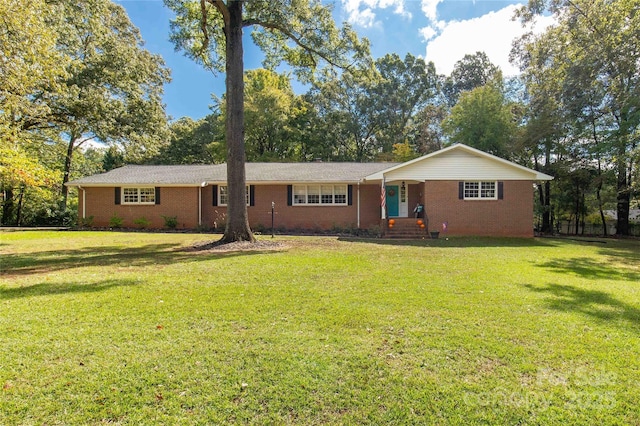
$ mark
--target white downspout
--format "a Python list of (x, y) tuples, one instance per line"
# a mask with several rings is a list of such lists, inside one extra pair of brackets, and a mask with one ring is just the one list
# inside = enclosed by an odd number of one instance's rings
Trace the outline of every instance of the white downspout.
[(358, 182), (357, 185), (357, 228), (360, 229), (360, 182)]
[(198, 225), (202, 227), (202, 189), (208, 185), (207, 182), (202, 182), (198, 190)]
[(82, 219), (86, 219), (86, 193), (85, 189), (80, 186), (77, 187), (79, 188), (77, 189), (82, 190), (82, 213), (81, 217)]

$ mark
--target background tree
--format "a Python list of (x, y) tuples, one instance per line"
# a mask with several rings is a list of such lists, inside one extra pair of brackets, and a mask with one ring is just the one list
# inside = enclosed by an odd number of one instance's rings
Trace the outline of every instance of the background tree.
[(49, 18), (59, 36), (55, 47), (70, 62), (66, 68), (67, 76), (61, 83), (63, 88), (56, 93), (45, 92), (42, 97), (52, 111), (42, 120), (29, 122), (26, 128), (54, 128), (67, 138), (67, 149), (64, 159), (62, 190), (62, 209), (66, 209), (67, 197), (67, 188), (64, 184), (69, 180), (74, 152), (89, 140), (98, 139), (106, 143), (122, 144), (130, 159), (139, 160), (154, 153), (158, 143), (163, 141), (166, 135), (166, 118), (162, 101), (163, 84), (169, 81), (169, 71), (160, 57), (149, 52), (143, 48), (143, 42), (136, 27), (132, 25), (124, 9), (108, 0), (60, 1), (60, 14)]
[(475, 89), (486, 85), (493, 81), (497, 81), (503, 78), (500, 69), (490, 61), (486, 53), (480, 51), (473, 54), (467, 54), (455, 64), (450, 76), (445, 79), (442, 90), (447, 103), (451, 107), (457, 103), (461, 93)]
[(545, 181), (537, 186), (539, 214), (543, 217), (539, 229), (545, 233), (552, 233), (554, 229), (554, 208), (552, 204), (552, 187), (557, 185), (558, 179), (567, 174), (565, 160), (570, 140), (567, 136), (568, 121), (562, 94), (562, 87), (564, 79), (564, 68), (556, 65), (556, 59), (563, 56), (563, 33), (549, 32), (549, 36), (532, 43), (533, 35), (526, 36), (517, 42), (512, 53), (512, 58), (522, 69), (522, 78), (525, 84), (528, 98), (523, 129), (519, 139), (518, 147), (529, 159), (531, 168), (555, 176), (554, 181)]
[(415, 121), (418, 112), (425, 109), (434, 99), (438, 80), (433, 62), (427, 64), (423, 59), (407, 54), (403, 61), (397, 54), (388, 54), (375, 61), (376, 69), (380, 76), (380, 80), (373, 86), (370, 95), (376, 105), (376, 109), (380, 112), (379, 117), (381, 121), (377, 137), (383, 152), (390, 152), (393, 145), (404, 143), (411, 126)]
[(245, 135), (247, 161), (271, 161), (291, 159), (295, 154), (295, 143), (291, 126), (291, 122), (295, 121), (296, 109), (296, 96), (287, 75), (280, 75), (272, 71), (261, 69), (250, 70), (245, 73), (245, 120), (246, 124)]
[[(375, 69), (369, 69), (343, 74), (335, 72), (326, 73), (321, 80), (316, 81), (308, 95), (308, 102), (315, 108), (318, 119), (314, 130), (323, 135), (326, 142), (332, 143), (332, 148), (327, 157), (319, 157), (325, 160), (352, 161), (371, 161), (379, 154), (383, 152), (383, 146), (378, 136), (382, 130), (385, 123), (384, 112), (380, 107), (379, 98), (373, 95), (375, 88), (380, 81)], [(391, 153), (391, 146), (386, 152)]]
[(57, 81), (65, 76), (65, 59), (55, 48), (57, 37), (56, 31), (46, 24), (45, 17), (50, 13), (56, 13), (57, 9), (54, 5), (49, 7), (43, 0), (0, 0), (0, 45), (3, 49), (0, 53), (0, 187), (2, 203), (1, 224), (21, 224), (21, 213), (26, 191), (32, 187), (50, 187), (56, 173), (48, 169), (39, 156), (43, 140), (41, 136), (25, 131), (25, 125), (30, 121), (41, 119), (49, 113), (49, 107), (39, 100), (38, 95), (46, 89), (57, 90)]
[(149, 162), (157, 164), (212, 164), (224, 162), (224, 151), (221, 147), (224, 143), (224, 135), (223, 124), (220, 115), (215, 112), (199, 120), (194, 120), (189, 117), (183, 117), (169, 125), (170, 135), (169, 144), (161, 147), (157, 156)]
[(617, 234), (625, 235), (629, 234), (629, 213), (633, 184), (637, 164), (634, 156), (638, 147), (638, 127), (640, 123), (640, 92), (638, 88), (640, 59), (640, 16), (635, 0), (604, 1), (566, 0), (552, 0), (531, 3), (520, 12), (525, 22), (534, 19), (535, 15), (548, 11), (554, 14), (558, 23), (539, 38), (532, 38), (528, 44), (536, 46), (559, 44), (553, 37), (562, 36), (563, 56), (554, 55), (548, 66), (562, 70), (562, 96), (566, 112), (572, 123), (570, 127), (576, 141), (584, 138), (586, 128), (591, 125), (592, 145), (597, 146), (595, 153), (600, 161), (611, 158), (616, 173), (617, 205)]
[(228, 215), (225, 232), (220, 242), (245, 241), (255, 241), (249, 226), (245, 196), (244, 95), (243, 28), (251, 26), (253, 40), (266, 54), (265, 66), (271, 70), (284, 61), (295, 67), (296, 75), (310, 81), (313, 72), (322, 62), (343, 68), (350, 68), (356, 60), (368, 59), (368, 43), (362, 43), (348, 25), (339, 30), (334, 23), (330, 8), (318, 0), (256, 0), (249, 2), (234, 0), (203, 0), (196, 2), (177, 0), (165, 0), (166, 4), (177, 14), (172, 24), (172, 39), (178, 48), (183, 49), (189, 57), (211, 70), (226, 71), (226, 99), (227, 183), (229, 192)]
[(501, 88), (498, 84), (489, 84), (461, 93), (458, 103), (451, 110), (451, 114), (443, 121), (443, 130), (451, 143), (462, 143), (479, 149), (503, 158), (509, 158), (512, 149), (511, 145), (516, 127), (511, 108), (506, 101)]

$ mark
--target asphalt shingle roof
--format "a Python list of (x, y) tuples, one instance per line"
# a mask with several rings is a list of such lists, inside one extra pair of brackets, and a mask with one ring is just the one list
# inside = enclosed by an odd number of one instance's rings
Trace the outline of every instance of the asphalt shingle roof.
[[(67, 185), (74, 186), (104, 186), (142, 184), (199, 186), (204, 183), (226, 182), (226, 163), (215, 165), (129, 165), (104, 173), (86, 177), (72, 181)], [(313, 163), (245, 163), (246, 181), (250, 183), (285, 182), (357, 182), (369, 175), (394, 166), (399, 163), (357, 163), (315, 162)]]

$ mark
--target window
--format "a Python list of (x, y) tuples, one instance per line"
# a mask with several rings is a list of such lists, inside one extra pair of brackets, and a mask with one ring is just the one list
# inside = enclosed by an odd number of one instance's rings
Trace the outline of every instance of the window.
[[(228, 187), (225, 185), (219, 185), (218, 188), (218, 205), (222, 206), (226, 206), (228, 203)], [(246, 185), (246, 203), (248, 207), (250, 204), (250, 187)]]
[(496, 185), (496, 181), (472, 181), (468, 182), (464, 182), (464, 199), (497, 199)]
[(347, 205), (348, 201), (347, 190), (347, 185), (293, 185), (293, 205), (300, 205), (318, 204), (322, 205)]
[(156, 189), (153, 187), (142, 187), (140, 188), (123, 188), (123, 204), (155, 204), (156, 200)]

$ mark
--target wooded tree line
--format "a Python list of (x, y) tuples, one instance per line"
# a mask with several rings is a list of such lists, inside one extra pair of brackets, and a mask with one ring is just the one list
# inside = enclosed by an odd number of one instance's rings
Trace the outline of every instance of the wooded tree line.
[[(535, 188), (540, 230), (550, 233), (559, 219), (604, 223), (604, 209), (618, 210), (617, 233), (629, 234), (629, 209), (637, 206), (640, 152), (638, 145), (640, 107), (640, 17), (637, 2), (631, 0), (603, 1), (553, 1), (533, 2), (518, 13), (525, 25), (546, 11), (555, 14), (558, 24), (537, 37), (530, 33), (514, 43), (511, 59), (521, 67), (521, 76), (507, 79), (482, 51), (462, 58), (449, 76), (437, 75), (434, 65), (409, 54), (403, 58), (393, 53), (374, 60), (369, 57), (366, 40), (354, 41), (352, 49), (358, 52), (351, 66), (327, 66), (296, 75), (305, 83), (304, 94), (293, 91), (292, 75), (274, 72), (278, 57), (266, 54), (265, 68), (244, 71), (244, 147), (247, 161), (405, 161), (458, 141), (555, 176), (554, 180)], [(69, 179), (110, 169), (126, 163), (167, 164), (198, 164), (227, 162), (227, 95), (215, 99), (211, 114), (199, 119), (185, 117), (170, 121), (161, 102), (163, 84), (169, 81), (169, 72), (160, 57), (145, 50), (139, 34), (121, 6), (106, 0), (76, 1), (0, 0), (0, 43), (5, 47), (0, 56), (0, 177), (3, 225), (55, 224), (74, 221), (75, 197), (68, 198), (64, 185)], [(313, 68), (311, 58), (285, 47), (284, 41), (272, 36), (257, 40), (298, 59), (303, 69)], [(180, 20), (179, 9), (173, 35), (178, 46), (200, 29)], [(168, 1), (173, 9), (192, 7), (192, 2)], [(215, 65), (192, 55), (202, 66), (224, 68), (225, 60)], [(107, 147), (85, 146), (92, 140), (102, 141)]]

